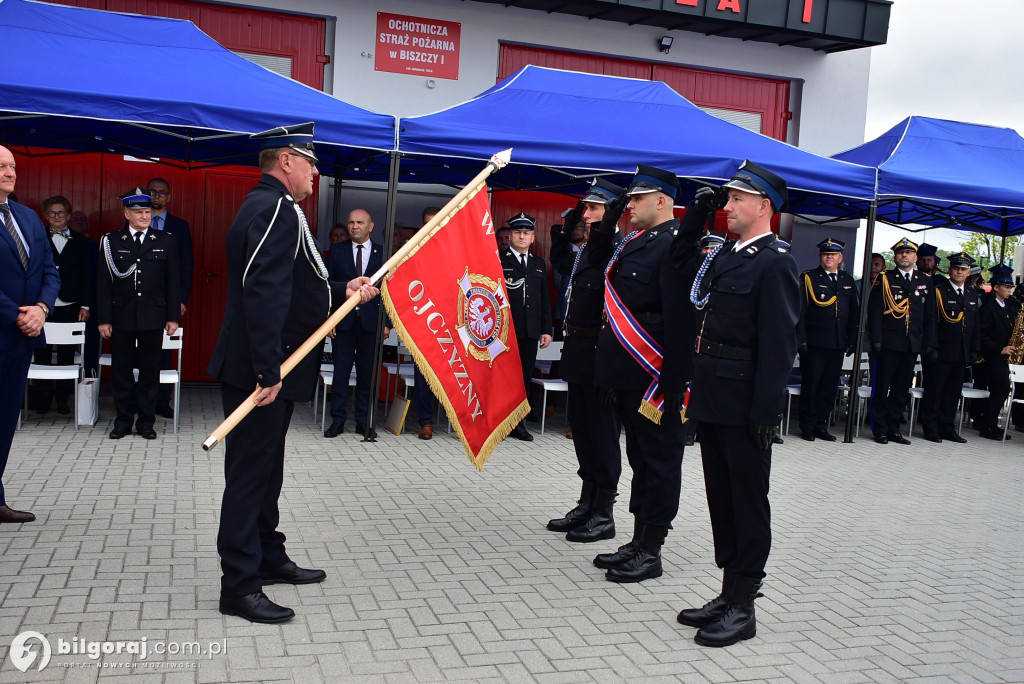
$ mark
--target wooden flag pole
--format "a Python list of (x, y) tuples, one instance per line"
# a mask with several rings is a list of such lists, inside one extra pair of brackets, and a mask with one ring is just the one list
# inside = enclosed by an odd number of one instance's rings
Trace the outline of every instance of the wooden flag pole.
[[(458, 193), (377, 271), (370, 278), (372, 284), (378, 283), (414, 249), (443, 220), (484, 183), (489, 175), (507, 165), (511, 156), (511, 148), (494, 155), (480, 173)], [(321, 343), (324, 339), (360, 302), (360, 296), (357, 292), (351, 296), (294, 352), (281, 364), (280, 377), (284, 378), (315, 348)], [(248, 414), (254, 407), (261, 388), (257, 388), (218, 426), (202, 444), (204, 450), (209, 451), (224, 439)]]

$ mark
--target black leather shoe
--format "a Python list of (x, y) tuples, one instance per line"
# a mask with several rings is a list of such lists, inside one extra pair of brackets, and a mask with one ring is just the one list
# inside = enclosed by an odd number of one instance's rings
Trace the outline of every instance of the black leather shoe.
[(24, 523), (31, 522), (36, 520), (36, 516), (30, 512), (20, 511), (13, 509), (6, 505), (0, 505), (0, 523)]
[(837, 438), (829, 433), (827, 430), (815, 430), (813, 436), (829, 442), (833, 442), (837, 441)]
[(325, 430), (324, 435), (325, 438), (333, 438), (344, 432), (344, 424), (337, 422), (332, 422), (329, 427)]
[(692, 434), (688, 434), (685, 439), (684, 445), (687, 446), (694, 446), (695, 442), (694, 436)]
[(162, 417), (170, 419), (174, 419), (174, 412), (173, 408), (169, 405), (164, 405), (156, 407), (155, 414)]
[[(983, 438), (998, 441), (1003, 440), (1003, 433), (997, 429), (998, 430), (982, 429), (979, 434)], [(1011, 435), (1006, 435), (1005, 439), (1008, 440), (1012, 439)]]
[(115, 426), (109, 434), (109, 439), (121, 439), (126, 436), (127, 432), (123, 427)]
[(301, 584), (309, 584), (322, 582), (326, 578), (326, 574), (323, 570), (315, 569), (306, 569), (298, 567), (293, 561), (289, 561), (276, 569), (261, 572), (263, 584), (267, 585), (283, 583), (296, 585)]
[(711, 624), (721, 618), (729, 607), (734, 575), (728, 572), (724, 573), (721, 594), (697, 609), (684, 609), (677, 615), (677, 622), (683, 625), (700, 628)]
[(884, 444), (888, 444), (888, 438), (884, 435), (875, 435), (873, 438), (876, 443), (886, 445)]
[(514, 437), (522, 441), (533, 441), (533, 436), (528, 431), (524, 424), (519, 424), (510, 434)]
[(57, 413), (61, 415), (66, 415), (70, 414), (70, 410), (69, 405), (65, 402), (58, 402), (56, 409)]
[(219, 610), (222, 614), (238, 616), (255, 623), (274, 624), (286, 622), (292, 619), (295, 614), (292, 609), (275, 604), (262, 591), (243, 596), (221, 595), (219, 605)]
[(801, 437), (803, 440), (813, 442), (815, 439), (815, 434), (809, 431), (801, 431)]
[(939, 434), (930, 432), (925, 432), (924, 437), (926, 440), (935, 443), (942, 443), (942, 438)]
[(940, 437), (955, 443), (967, 443), (967, 440), (960, 435), (959, 433), (955, 432), (950, 432), (948, 433), (941, 433)]
[[(356, 423), (356, 427), (355, 432), (360, 435), (365, 435), (365, 425)], [(369, 437), (374, 439), (378, 436), (375, 430), (371, 428), (371, 431)]]
[(911, 444), (910, 440), (906, 438), (899, 432), (887, 433), (887, 437), (890, 442), (905, 445)]
[(140, 428), (136, 427), (136, 434), (137, 434), (145, 439), (150, 440), (156, 439), (157, 435), (156, 431), (151, 427)]

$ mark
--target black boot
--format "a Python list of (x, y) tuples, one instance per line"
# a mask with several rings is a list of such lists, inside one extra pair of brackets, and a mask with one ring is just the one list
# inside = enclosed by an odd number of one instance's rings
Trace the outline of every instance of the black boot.
[(638, 519), (634, 519), (634, 532), (631, 540), (618, 548), (615, 552), (603, 554), (598, 554), (593, 561), (594, 565), (603, 569), (608, 569), (619, 566), (629, 560), (637, 551), (642, 533), (643, 525)]
[(571, 542), (587, 543), (615, 537), (615, 530), (613, 514), (613, 506), (618, 493), (612, 490), (597, 489), (594, 499), (590, 516), (567, 533), (566, 539)]
[(581, 493), (576, 507), (569, 511), (563, 518), (550, 520), (547, 524), (547, 529), (552, 531), (561, 532), (567, 532), (585, 521), (590, 517), (596, 490), (595, 485), (591, 482), (583, 481)]
[(731, 588), (735, 576), (726, 570), (723, 575), (721, 594), (698, 609), (683, 609), (677, 617), (677, 621), (681, 624), (693, 627), (703, 627), (716, 621), (724, 614), (728, 607)]
[(725, 647), (756, 636), (756, 626), (754, 600), (763, 595), (758, 592), (762, 585), (761, 580), (737, 575), (733, 579), (729, 597), (729, 605), (719, 619), (699, 629), (695, 636), (696, 644), (713, 647)]
[(659, 577), (663, 574), (661, 555), (661, 549), (668, 532), (668, 527), (644, 525), (642, 533), (636, 553), (624, 563), (609, 569), (606, 573), (606, 580), (622, 583), (631, 583)]

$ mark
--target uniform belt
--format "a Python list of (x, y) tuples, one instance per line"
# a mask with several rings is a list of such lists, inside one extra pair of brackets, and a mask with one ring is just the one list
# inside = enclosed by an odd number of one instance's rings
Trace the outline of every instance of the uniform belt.
[(635, 320), (640, 324), (661, 324), (665, 318), (661, 313), (655, 312), (641, 312), (634, 315)]
[(726, 345), (706, 340), (702, 338), (698, 338), (696, 349), (696, 353), (707, 354), (719, 358), (733, 360), (749, 361), (753, 359), (753, 349), (749, 348)]
[(565, 328), (567, 335), (578, 337), (597, 337), (600, 331), (600, 327), (578, 327), (570, 325), (566, 325)]

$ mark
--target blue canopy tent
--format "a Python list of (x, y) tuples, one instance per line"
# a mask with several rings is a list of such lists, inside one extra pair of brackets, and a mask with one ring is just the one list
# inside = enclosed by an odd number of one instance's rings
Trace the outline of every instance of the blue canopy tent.
[(671, 170), (690, 182), (689, 194), (703, 182), (721, 183), (728, 179), (747, 157), (782, 175), (789, 185), (792, 211), (805, 216), (864, 217), (874, 194), (874, 169), (821, 157), (706, 114), (662, 82), (597, 75), (532, 66), (527, 66), (471, 100), (439, 112), (400, 119), (398, 148), (402, 155), (400, 179), (456, 184), (473, 173), (495, 152), (512, 146), (512, 163), (489, 180), (493, 187), (579, 192), (593, 174), (603, 174), (623, 184), (641, 162)]
[[(314, 120), (321, 173), (340, 176), (347, 168), (394, 149), (395, 118), (361, 109), (252, 63), (224, 48), (188, 21), (109, 12), (21, 0), (1, 0), (0, 5), (0, 41), (8, 55), (16, 55), (17, 65), (6, 72), (0, 94), (0, 143), (14, 148), (51, 148), (80, 152), (107, 152), (178, 161), (187, 166), (240, 163), (253, 166), (258, 148), (247, 135), (277, 126)], [(152, 73), (160, 73), (160, 88), (150, 87)]]
[(877, 219), (894, 225), (911, 224), (969, 230), (1006, 236), (1024, 233), (1024, 139), (1015, 130), (923, 117), (911, 116), (878, 138), (836, 155), (835, 159), (876, 167), (878, 171)]

